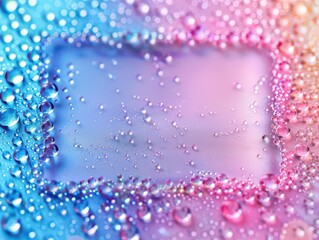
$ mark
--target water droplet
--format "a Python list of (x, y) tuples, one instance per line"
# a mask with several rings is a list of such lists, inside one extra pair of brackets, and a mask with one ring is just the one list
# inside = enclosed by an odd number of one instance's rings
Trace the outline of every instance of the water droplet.
[(47, 114), (51, 114), (53, 112), (54, 108), (53, 104), (49, 102), (46, 101), (46, 102), (41, 103), (40, 107), (39, 108), (40, 112)]
[(304, 2), (300, 1), (298, 2), (296, 2), (293, 6), (293, 14), (298, 17), (304, 17), (308, 12), (308, 8), (307, 6)]
[(211, 177), (209, 177), (203, 180), (203, 185), (204, 183), (205, 188), (210, 189), (214, 189), (216, 185), (215, 182), (215, 180)]
[(10, 127), (8, 128), (15, 126), (19, 121), (19, 117), (15, 109), (11, 108), (6, 108), (1, 110), (0, 111), (0, 125), (4, 127)]
[(281, 232), (280, 239), (283, 240), (312, 240), (313, 238), (313, 234), (308, 224), (301, 220), (293, 220), (285, 224)]
[(124, 224), (121, 229), (120, 232), (120, 239), (123, 240), (140, 240), (140, 237), (139, 230), (135, 225), (131, 224)]
[(143, 206), (139, 206), (137, 210), (137, 215), (140, 220), (146, 223), (152, 222), (151, 221), (152, 215), (151, 211), (149, 207), (145, 205), (141, 205)]
[(10, 190), (6, 196), (6, 200), (9, 205), (15, 207), (20, 207), (23, 200), (22, 201), (22, 197), (21, 193), (16, 190), (12, 190), (11, 192)]
[(184, 18), (183, 20), (185, 21), (183, 22), (186, 27), (190, 29), (194, 29), (196, 26), (197, 22), (194, 16), (190, 13), (188, 13)]
[(294, 56), (294, 55), (296, 51), (295, 47), (292, 43), (288, 42), (283, 42), (278, 45), (278, 49), (282, 52), (281, 53), (287, 57), (291, 57)]
[(116, 207), (114, 210), (114, 217), (122, 223), (125, 223), (127, 220), (127, 216), (126, 209), (121, 207)]
[(13, 102), (15, 98), (15, 94), (14, 93), (11, 89), (8, 88), (4, 90), (1, 93), (1, 100), (5, 103), (11, 103)]
[(20, 84), (24, 79), (24, 77), (21, 71), (20, 70), (20, 69), (15, 68), (11, 70), (6, 73), (6, 79), (9, 84), (16, 85)]
[(267, 224), (272, 225), (276, 223), (277, 218), (275, 214), (271, 211), (265, 210), (267, 211), (263, 211), (261, 214), (261, 217), (264, 223), (265, 222)]
[(178, 207), (174, 209), (172, 213), (174, 221), (179, 224), (183, 226), (190, 226), (192, 223), (192, 214), (190, 208), (188, 207), (182, 206), (184, 207)]
[(238, 82), (236, 82), (235, 85), (235, 89), (238, 90), (242, 90), (242, 84)]
[(19, 218), (12, 214), (8, 215), (5, 215), (2, 219), (1, 223), (3, 230), (12, 235), (17, 235), (21, 232), (22, 228), (21, 222)]
[(22, 172), (20, 167), (18, 165), (14, 165), (16, 166), (13, 166), (10, 170), (11, 175), (14, 177), (20, 177)]
[(308, 51), (310, 52), (307, 52), (303, 54), (302, 53), (301, 60), (302, 62), (307, 65), (312, 66), (316, 65), (317, 61), (317, 59), (316, 55), (312, 52)]
[(273, 193), (274, 192), (278, 190), (279, 185), (279, 181), (278, 176), (277, 176), (273, 174), (267, 174), (261, 178), (260, 183), (261, 188), (265, 191)]
[(193, 144), (192, 147), (193, 150), (197, 152), (198, 150), (199, 152), (198, 146), (195, 144)]
[(294, 148), (295, 152), (296, 155), (302, 159), (308, 159), (309, 155), (310, 155), (309, 148), (306, 144), (302, 143), (297, 143)]
[(234, 234), (232, 230), (223, 228), (222, 230), (221, 228), (221, 234), (223, 238), (223, 239), (227, 240), (225, 239), (233, 239)]
[(51, 98), (55, 98), (58, 94), (58, 89), (56, 85), (54, 84), (48, 84), (44, 85), (41, 89), (41, 91), (40, 91), (42, 96), (49, 99)]
[(176, 76), (175, 76), (173, 80), (175, 82), (173, 83), (179, 84), (180, 82), (180, 78)]
[(221, 209), (222, 215), (229, 221), (233, 223), (238, 223), (242, 221), (243, 219), (243, 213), (242, 209), (240, 205), (237, 201), (233, 200), (229, 200), (222, 202)]
[(85, 217), (89, 215), (90, 211), (90, 208), (87, 201), (85, 200), (80, 200), (76, 202), (74, 208), (75, 212), (81, 216)]
[(270, 139), (268, 135), (264, 135), (262, 138), (263, 142), (267, 144), (271, 143), (270, 142)]
[(15, 151), (13, 156), (15, 161), (22, 164), (28, 163), (27, 162), (29, 158), (29, 155), (27, 150), (26, 149), (22, 147), (23, 148), (19, 148)]
[(18, 2), (15, 0), (2, 0), (1, 3), (3, 9), (7, 12), (13, 12), (17, 9), (18, 5)]
[(277, 129), (276, 131), (279, 136), (279, 137), (287, 139), (291, 137), (290, 129), (286, 126), (280, 125)]
[(98, 229), (98, 225), (92, 220), (87, 220), (89, 221), (84, 221), (82, 225), (82, 230), (86, 235), (91, 237), (95, 235)]
[(140, 2), (136, 4), (136, 8), (139, 14), (140, 13), (141, 15), (145, 15), (149, 13), (150, 11), (150, 5), (149, 7), (148, 3), (144, 2)]

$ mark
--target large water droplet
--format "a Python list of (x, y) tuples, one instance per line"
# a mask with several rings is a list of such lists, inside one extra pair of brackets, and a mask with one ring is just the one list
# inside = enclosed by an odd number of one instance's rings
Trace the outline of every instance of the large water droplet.
[(192, 223), (192, 215), (191, 211), (189, 207), (179, 207), (174, 209), (172, 215), (173, 213), (173, 219), (179, 224), (185, 226), (190, 226)]
[(95, 235), (97, 230), (98, 230), (98, 226), (94, 221), (90, 220), (88, 221), (84, 221), (82, 225), (82, 230), (85, 234), (89, 236), (93, 236)]
[(58, 93), (58, 89), (56, 85), (54, 84), (48, 84), (44, 86), (43, 87), (40, 92), (42, 96), (48, 98), (48, 99), (53, 98), (55, 98), (56, 97)]
[(282, 230), (280, 237), (280, 239), (285, 240), (312, 240), (313, 238), (313, 234), (308, 224), (303, 221), (299, 220), (293, 220), (286, 224), (285, 224)]
[(294, 148), (295, 154), (303, 160), (307, 160), (311, 158), (310, 151), (309, 151), (310, 149), (308, 145), (303, 143), (297, 143)]
[(23, 200), (22, 201), (22, 197), (21, 193), (16, 190), (13, 190), (11, 191), (7, 194), (6, 199), (7, 203), (11, 206), (18, 207), (20, 207)]
[(123, 240), (140, 240), (140, 237), (139, 230), (135, 225), (131, 224), (124, 224), (122, 227), (121, 231), (120, 229), (120, 239)]
[(22, 73), (19, 69), (15, 68), (11, 70), (6, 73), (6, 79), (9, 84), (11, 84), (16, 85), (21, 83), (24, 79), (24, 77)]
[(263, 190), (269, 192), (274, 192), (278, 190), (279, 184), (279, 180), (277, 176), (273, 174), (266, 174), (260, 181), (260, 185)]
[(3, 217), (1, 223), (3, 230), (12, 235), (18, 235), (21, 231), (22, 228), (20, 219), (15, 216), (16, 215), (11, 214)]
[(19, 163), (23, 164), (27, 163), (29, 156), (28, 151), (24, 148), (21, 148), (17, 149), (14, 153), (14, 160)]
[(229, 221), (234, 223), (238, 223), (242, 221), (243, 217), (243, 213), (242, 209), (240, 205), (237, 201), (233, 200), (226, 200), (228, 201), (224, 201), (221, 206), (221, 210), (223, 217), (227, 219)]
[(149, 207), (145, 205), (141, 205), (143, 206), (139, 206), (137, 210), (137, 215), (140, 220), (144, 222), (149, 223), (151, 220), (152, 215), (151, 211)]
[(221, 232), (222, 239), (226, 240), (229, 239), (233, 239), (234, 234), (233, 231), (227, 228), (223, 228), (222, 227)]
[(76, 213), (84, 217), (88, 216), (90, 211), (90, 208), (87, 201), (85, 200), (81, 200), (83, 201), (77, 201), (75, 204), (74, 209)]
[(7, 12), (13, 12), (17, 9), (18, 5), (18, 2), (15, 0), (2, 0), (1, 3), (2, 8)]
[(8, 108), (0, 110), (0, 125), (4, 127), (12, 127), (18, 123), (19, 119), (19, 117), (16, 111), (12, 108)]
[(49, 102), (46, 101), (46, 102), (41, 103), (41, 105), (39, 107), (40, 112), (47, 114), (51, 114), (53, 112), (54, 108), (53, 104)]
[(14, 101), (15, 97), (15, 95), (13, 91), (11, 90), (13, 89), (6, 88), (8, 89), (4, 89), (1, 93), (1, 100), (5, 103), (12, 103)]

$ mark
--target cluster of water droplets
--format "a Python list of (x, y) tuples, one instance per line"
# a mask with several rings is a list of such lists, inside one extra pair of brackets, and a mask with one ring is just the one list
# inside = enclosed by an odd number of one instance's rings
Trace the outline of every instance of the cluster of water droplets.
[[(72, 239), (73, 235), (81, 239), (120, 239), (124, 240), (159, 239), (317, 239), (319, 234), (318, 189), (318, 120), (317, 45), (307, 33), (316, 31), (318, 27), (318, 6), (312, 7), (301, 1), (296, 4), (280, 1), (247, 0), (243, 1), (194, 1), (187, 5), (165, 1), (153, 2), (128, 0), (123, 2), (111, 1), (53, 1), (39, 2), (35, 0), (2, 0), (0, 18), (1, 37), (0, 62), (0, 103), (1, 148), (2, 154), (0, 195), (1, 239)], [(266, 142), (273, 141), (281, 150), (280, 175), (267, 174), (256, 184), (248, 180), (238, 180), (224, 174), (196, 173), (191, 180), (156, 182), (152, 179), (124, 178), (120, 175), (115, 182), (104, 178), (92, 178), (78, 182), (63, 182), (47, 180), (43, 177), (44, 170), (55, 165), (59, 151), (54, 138), (54, 100), (58, 95), (58, 87), (48, 78), (51, 59), (50, 47), (54, 39), (60, 39), (77, 47), (87, 44), (95, 45), (100, 44), (120, 49), (125, 44), (135, 48), (147, 45), (155, 46), (181, 44), (191, 47), (204, 44), (223, 50), (233, 47), (246, 46), (259, 49), (268, 49), (273, 61), (271, 76), (272, 91), (271, 106), (273, 112), (271, 137), (261, 137)], [(152, 122), (151, 117), (145, 112), (145, 122)], [(242, 88), (238, 82), (235, 87), (237, 92)], [(171, 62), (171, 56), (166, 56), (167, 63)], [(174, 81), (178, 85), (180, 80), (177, 76)], [(196, 144), (191, 149), (198, 151)]]

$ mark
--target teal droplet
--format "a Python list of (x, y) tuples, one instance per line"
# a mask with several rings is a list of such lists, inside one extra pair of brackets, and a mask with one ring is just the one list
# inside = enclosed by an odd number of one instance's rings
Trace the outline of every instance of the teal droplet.
[(1, 100), (5, 103), (11, 103), (15, 100), (15, 96), (13, 91), (10, 89), (6, 89), (2, 91), (0, 97), (1, 95)]
[(18, 68), (15, 68), (11, 70), (6, 73), (6, 79), (9, 84), (16, 85), (21, 83), (24, 79), (24, 77), (22, 73)]
[(29, 159), (29, 155), (27, 150), (26, 149), (22, 147), (23, 148), (19, 148), (16, 150), (15, 151), (13, 157), (14, 155), (14, 160), (19, 163), (23, 164), (27, 163), (28, 159)]
[(0, 125), (4, 127), (12, 127), (18, 123), (19, 121), (19, 117), (15, 109), (11, 108), (8, 108), (0, 110)]
[(21, 228), (21, 223), (20, 219), (16, 216), (12, 214), (8, 215), (7, 215), (2, 218), (1, 224), (4, 231), (12, 235), (17, 235), (21, 232), (22, 226)]

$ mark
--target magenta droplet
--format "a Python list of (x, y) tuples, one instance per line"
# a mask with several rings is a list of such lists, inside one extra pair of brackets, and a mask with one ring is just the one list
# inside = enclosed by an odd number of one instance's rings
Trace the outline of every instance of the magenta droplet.
[(221, 206), (221, 211), (224, 218), (233, 223), (238, 223), (242, 221), (243, 219), (243, 212), (241, 206), (237, 201), (233, 200), (226, 200), (228, 201), (224, 201)]
[(277, 176), (273, 174), (266, 174), (260, 181), (260, 185), (262, 189), (263, 190), (269, 192), (274, 192), (278, 190), (279, 186), (279, 180)]

